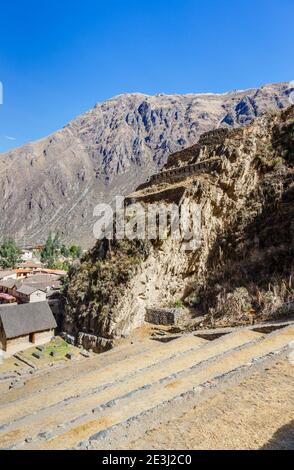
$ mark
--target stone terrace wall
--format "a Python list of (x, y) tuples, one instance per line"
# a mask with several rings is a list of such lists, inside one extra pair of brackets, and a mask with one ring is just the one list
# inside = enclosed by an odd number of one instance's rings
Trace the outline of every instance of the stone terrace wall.
[(169, 170), (159, 172), (158, 174), (151, 176), (147, 182), (138, 187), (137, 190), (138, 191), (146, 188), (153, 184), (165, 183), (174, 183), (179, 180), (183, 178), (200, 174), (210, 171), (216, 170), (219, 166), (221, 162), (221, 158), (213, 158), (208, 160), (187, 165)]
[(158, 325), (176, 325), (181, 319), (185, 317), (186, 313), (185, 310), (178, 308), (165, 309), (159, 308), (147, 308), (146, 311), (145, 320), (146, 322)]

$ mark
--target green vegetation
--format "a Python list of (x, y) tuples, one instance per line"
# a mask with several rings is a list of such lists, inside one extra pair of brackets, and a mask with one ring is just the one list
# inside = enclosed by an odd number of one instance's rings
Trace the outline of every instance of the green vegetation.
[(64, 283), (63, 292), (67, 299), (67, 314), (77, 317), (76, 324), (85, 317), (91, 318), (91, 326), (94, 330), (98, 329), (98, 323), (106, 321), (110, 313), (124, 293), (125, 288), (137, 272), (141, 264), (146, 258), (149, 252), (149, 242), (138, 240), (116, 240), (110, 243), (107, 239), (98, 242), (94, 248), (82, 258), (81, 263), (78, 267), (72, 267), (69, 272), (69, 280)]
[(76, 245), (72, 245), (69, 249), (69, 253), (70, 255), (73, 259), (77, 259), (81, 257), (82, 255), (82, 250), (80, 246)]
[[(38, 257), (47, 268), (54, 269), (59, 269), (68, 271), (71, 264), (71, 260), (79, 259), (82, 255), (82, 248), (76, 244), (69, 247), (61, 243), (58, 234), (54, 235), (50, 233), (43, 248), (40, 253), (36, 251), (32, 252), (34, 257)], [(14, 240), (9, 238), (3, 241), (0, 246), (0, 269), (14, 269), (21, 261), (21, 249), (19, 248)], [(62, 257), (69, 259), (62, 260)]]
[(55, 269), (62, 269), (68, 271), (70, 267), (70, 263), (68, 260), (60, 261), (60, 257), (76, 259), (80, 258), (82, 254), (82, 250), (80, 246), (74, 245), (68, 248), (67, 246), (61, 243), (58, 234), (52, 236), (52, 234), (50, 233), (42, 250), (40, 256), (42, 261), (48, 268)]
[(182, 300), (178, 299), (177, 300), (171, 303), (170, 307), (175, 308), (183, 308), (184, 304), (183, 304)]
[(61, 255), (67, 258), (68, 256), (69, 258), (70, 252), (69, 250), (68, 247), (65, 247), (67, 246), (63, 244), (62, 246), (61, 244), (60, 253)]
[(60, 250), (59, 250), (61, 255), (68, 258), (69, 257), (71, 257), (73, 259), (77, 259), (81, 257), (82, 255), (82, 248), (78, 245), (73, 245), (69, 247), (68, 248), (65, 244), (61, 245)]
[(8, 269), (15, 268), (15, 267), (20, 260), (21, 251), (19, 247), (17, 246), (15, 241), (12, 239), (8, 239), (3, 241), (3, 242), (0, 246), (0, 267), (3, 269)]
[[(22, 357), (26, 359), (30, 362), (38, 365), (42, 364), (42, 365), (63, 360), (67, 360), (65, 356), (69, 353), (77, 354), (77, 348), (71, 345), (66, 342), (60, 337), (55, 337), (49, 342), (42, 346), (41, 352), (38, 347), (34, 347), (24, 350), (21, 354)], [(34, 357), (34, 353), (41, 354), (41, 359)], [(52, 356), (51, 353), (56, 353)]]
[(60, 270), (67, 271), (69, 270), (71, 265), (70, 261), (66, 260), (64, 261), (60, 261), (58, 260), (53, 263), (53, 264), (49, 266), (47, 265), (49, 269), (55, 269)]
[(194, 292), (191, 294), (185, 300), (185, 304), (189, 305), (189, 306), (194, 308), (198, 306), (201, 302), (201, 297), (198, 293)]
[(61, 244), (60, 243), (59, 236), (57, 235), (52, 236), (51, 233), (50, 233), (42, 250), (40, 255), (41, 257), (41, 261), (45, 264), (46, 264), (48, 268), (54, 268), (60, 253)]
[(49, 355), (53, 352), (54, 352), (58, 355), (53, 359), (64, 359), (65, 355), (70, 352), (72, 352), (72, 347), (66, 342), (63, 339), (59, 338), (55, 338), (49, 343), (47, 343), (44, 347), (43, 353), (45, 357), (51, 358), (53, 357)]

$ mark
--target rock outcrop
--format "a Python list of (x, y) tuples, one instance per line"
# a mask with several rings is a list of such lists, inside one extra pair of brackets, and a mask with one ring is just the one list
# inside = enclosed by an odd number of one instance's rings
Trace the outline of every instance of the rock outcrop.
[(93, 208), (100, 202), (110, 202), (117, 193), (125, 195), (132, 191), (149, 176), (161, 169), (166, 162), (168, 155), (194, 144), (202, 133), (221, 126), (232, 127), (243, 125), (272, 108), (282, 108), (289, 105), (290, 84), (284, 83), (254, 89), (223, 94), (160, 95), (127, 94), (119, 96), (97, 105), (91, 110), (72, 121), (61, 130), (44, 139), (0, 155), (0, 232), (2, 237), (11, 236), (24, 243), (40, 243), (47, 238), (49, 231), (58, 232), (64, 241), (78, 243), (86, 247), (93, 246)]
[[(197, 247), (189, 247), (189, 242), (175, 239), (168, 235), (165, 240), (102, 240), (82, 259), (81, 264), (70, 272), (64, 328), (72, 334), (87, 333), (97, 338), (97, 350), (101, 350), (101, 341), (107, 340), (107, 347), (113, 344), (116, 338), (127, 334), (144, 321), (146, 308), (154, 306), (161, 307), (181, 303), (190, 308), (194, 316), (204, 315), (203, 327), (248, 324), (248, 310), (253, 308), (259, 321), (287, 316), (293, 310), (294, 292), (293, 286), (294, 172), (294, 106), (280, 112), (272, 112), (256, 120), (248, 126), (232, 130), (217, 130), (203, 135), (197, 145), (170, 156), (160, 178), (152, 178), (128, 197), (129, 203), (140, 202), (147, 209), (158, 202), (164, 205), (175, 203), (186, 210), (200, 207), (201, 219), (201, 237)], [(193, 168), (190, 174), (187, 170), (189, 166)]]

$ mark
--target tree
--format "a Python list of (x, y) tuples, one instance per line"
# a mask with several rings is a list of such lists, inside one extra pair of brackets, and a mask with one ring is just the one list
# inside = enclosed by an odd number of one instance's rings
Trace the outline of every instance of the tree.
[(16, 242), (12, 239), (8, 239), (3, 241), (3, 242), (0, 246), (0, 267), (5, 269), (14, 268), (21, 260), (21, 252), (20, 248), (16, 245)]
[(54, 266), (59, 255), (61, 246), (58, 234), (52, 237), (51, 233), (50, 233), (43, 248), (41, 252), (41, 261), (47, 265), (50, 268)]
[[(62, 266), (63, 261), (60, 261), (60, 257), (62, 256), (66, 258), (70, 257), (74, 259), (80, 258), (82, 255), (82, 248), (77, 245), (73, 245), (69, 248), (64, 244), (61, 243), (58, 234), (54, 236), (50, 233), (42, 250), (40, 256), (42, 261), (48, 268), (57, 269), (63, 269)], [(69, 264), (66, 260), (64, 266), (68, 270)]]
[(70, 250), (63, 244), (60, 249), (60, 254), (66, 258), (69, 257), (70, 253)]

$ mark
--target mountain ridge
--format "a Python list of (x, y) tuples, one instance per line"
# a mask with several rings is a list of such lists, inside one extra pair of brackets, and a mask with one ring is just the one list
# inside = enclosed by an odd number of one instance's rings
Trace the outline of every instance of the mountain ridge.
[(86, 247), (93, 245), (95, 241), (91, 231), (94, 223), (93, 210), (97, 203), (111, 201), (116, 194), (127, 195), (152, 174), (160, 170), (166, 162), (169, 155), (195, 144), (203, 133), (217, 127), (233, 127), (245, 125), (271, 108), (284, 108), (290, 104), (288, 98), (290, 91), (288, 83), (281, 83), (247, 90), (227, 92), (223, 94), (204, 93), (166, 95), (161, 93), (155, 96), (138, 93), (129, 93), (118, 95), (96, 105), (88, 111), (78, 116), (59, 130), (41, 139), (0, 155), (1, 168), (0, 175), (0, 232), (3, 237), (11, 236), (24, 244), (43, 242), (50, 231), (58, 232), (64, 241), (77, 242)]

